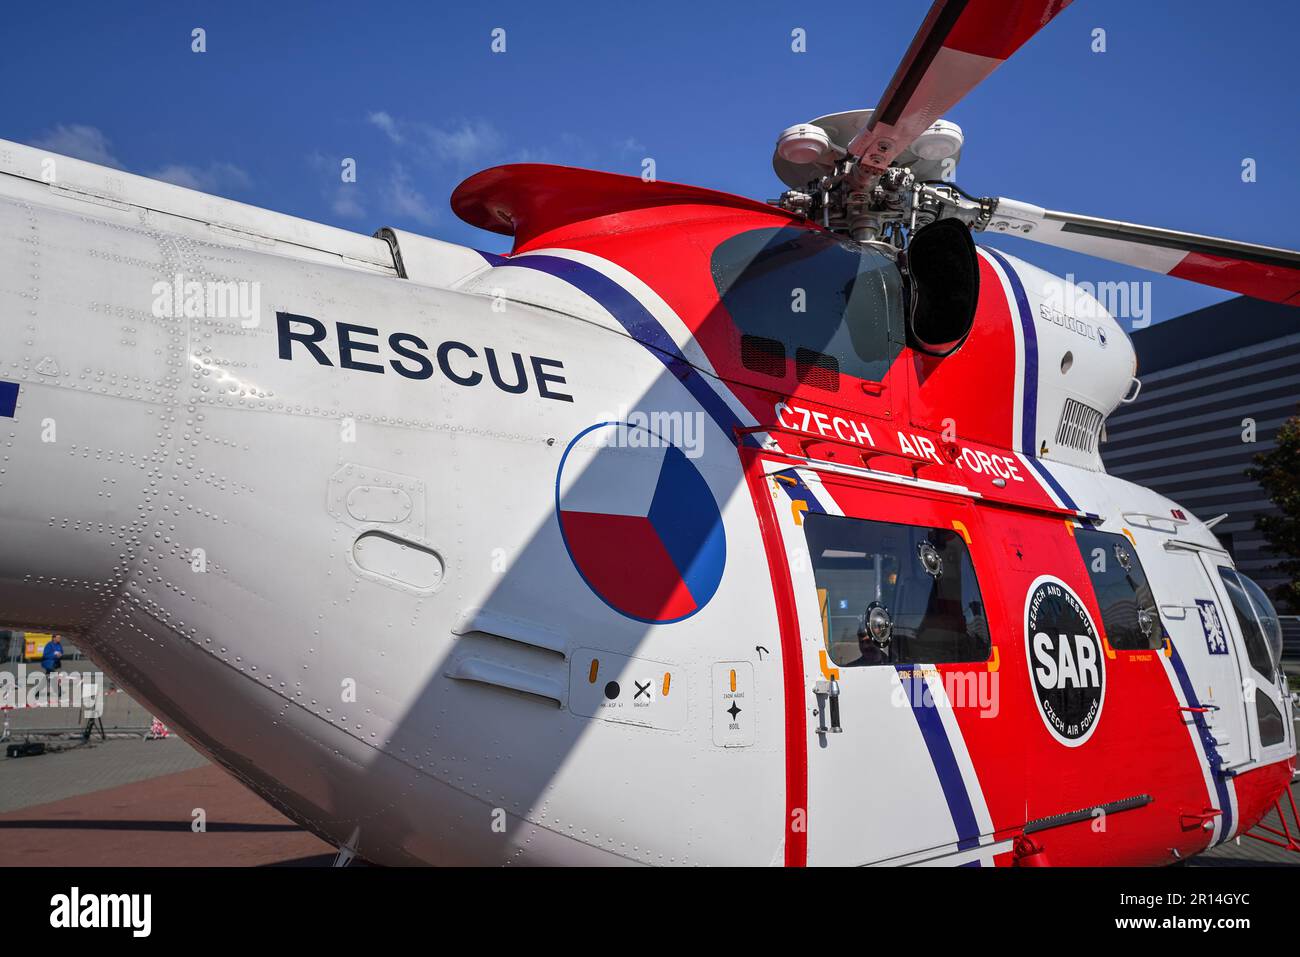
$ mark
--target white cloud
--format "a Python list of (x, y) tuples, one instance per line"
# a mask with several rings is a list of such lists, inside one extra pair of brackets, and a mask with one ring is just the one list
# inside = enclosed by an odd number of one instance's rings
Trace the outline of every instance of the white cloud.
[(337, 189), (330, 202), (331, 211), (340, 218), (360, 219), (365, 217), (366, 211), (360, 200), (354, 185), (342, 184)]
[(376, 111), (368, 114), (367, 121), (384, 132), (393, 143), (399, 145), (403, 143), (404, 139), (398, 129), (397, 124), (391, 115), (384, 111)]
[(359, 183), (342, 181), (341, 175), (343, 168), (341, 158), (328, 157), (318, 149), (307, 155), (306, 160), (308, 166), (321, 183), (321, 195), (334, 215), (344, 219), (363, 219), (366, 215), (366, 207), (363, 201), (366, 194)]
[(499, 160), (507, 141), (492, 124), (482, 119), (461, 121), (443, 126), (417, 121), (400, 120), (385, 111), (373, 111), (367, 114), (367, 122), (382, 131), (393, 145), (406, 147), (410, 161), (430, 166), (448, 165), (462, 167)]
[(498, 154), (504, 141), (500, 133), (488, 122), (481, 120), (463, 123), (454, 129), (427, 128), (426, 132), (431, 149), (440, 159), (460, 165), (470, 165)]
[(106, 135), (96, 127), (80, 124), (59, 124), (30, 144), (37, 148), (106, 166), (122, 169), (122, 165), (113, 154), (111, 144)]
[(252, 183), (247, 172), (234, 164), (223, 162), (212, 162), (203, 167), (185, 164), (170, 164), (152, 172), (145, 174), (150, 177), (184, 187), (210, 193), (220, 193), (237, 192), (249, 189)]
[(426, 225), (434, 223), (438, 216), (425, 196), (412, 186), (404, 167), (397, 165), (385, 188), (385, 197), (389, 210), (393, 213)]

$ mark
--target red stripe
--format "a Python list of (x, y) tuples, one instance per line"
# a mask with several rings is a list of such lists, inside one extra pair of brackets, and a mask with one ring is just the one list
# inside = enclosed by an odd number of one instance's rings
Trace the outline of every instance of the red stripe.
[(1236, 292), (1252, 297), (1279, 303), (1300, 304), (1300, 270), (1278, 265), (1267, 264), (1198, 252), (1190, 252), (1170, 271), (1169, 275)]
[[(751, 449), (741, 449), (742, 465), (755, 508), (768, 565), (776, 607), (780, 642), (786, 717), (785, 723), (786, 769), (785, 866), (802, 867), (807, 865), (807, 828), (810, 824), (807, 806), (807, 774), (808, 770), (803, 659), (792, 583), (782, 539), (770, 492), (762, 472), (762, 459)], [(800, 822), (803, 828), (795, 829)]]
[(967, 53), (999, 60), (1006, 60), (1028, 40), (1069, 4), (1070, 0), (971, 0), (945, 41), (944, 47)]

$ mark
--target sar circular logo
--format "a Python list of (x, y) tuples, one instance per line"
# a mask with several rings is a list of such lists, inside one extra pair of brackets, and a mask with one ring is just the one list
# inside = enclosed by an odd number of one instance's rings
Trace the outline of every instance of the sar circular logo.
[(1105, 659), (1097, 630), (1088, 611), (1079, 598), (1065, 583), (1051, 576), (1041, 576), (1030, 586), (1025, 609), (1025, 630), (1026, 652), (1032, 689), (1038, 709), (1049, 731), (1058, 742), (1069, 747), (1081, 746), (1092, 735), (1099, 721), (1105, 698)]
[(647, 427), (623, 422), (601, 422), (582, 431), (566, 446), (556, 477), (556, 514), (567, 553), (581, 578), (594, 594), (617, 613), (644, 623), (666, 624), (690, 617), (707, 605), (720, 585), (726, 557), (725, 533), (720, 510), (707, 482), (687, 451)]

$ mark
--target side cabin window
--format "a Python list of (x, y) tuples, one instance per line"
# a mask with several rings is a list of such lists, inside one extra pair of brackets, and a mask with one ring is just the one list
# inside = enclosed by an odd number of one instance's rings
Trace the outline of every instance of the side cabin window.
[(1276, 681), (1275, 660), (1280, 658), (1282, 639), (1280, 620), (1271, 602), (1261, 588), (1252, 580), (1229, 567), (1219, 566), (1219, 573), (1231, 602), (1246, 648), (1251, 667), (1272, 682)]
[(828, 391), (838, 391), (840, 375), (881, 382), (904, 336), (901, 279), (896, 264), (879, 250), (804, 228), (776, 227), (745, 231), (717, 245), (710, 266), (720, 300), (740, 332), (739, 352), (744, 368), (761, 376), (786, 377), (792, 368), (799, 383)]
[(1085, 528), (1075, 528), (1074, 538), (1089, 574), (1102, 617), (1102, 629), (1110, 646), (1117, 650), (1151, 650), (1163, 647), (1165, 635), (1152, 590), (1132, 542), (1126, 536)]
[(840, 667), (918, 663), (929, 664), (988, 661), (991, 645), (984, 603), (965, 540), (952, 530), (805, 513), (804, 526), (812, 562), (829, 658)]
[[(1247, 656), (1253, 669), (1273, 684), (1277, 681), (1277, 668), (1281, 658), (1282, 638), (1281, 622), (1273, 605), (1262, 588), (1251, 579), (1226, 566), (1219, 566), (1219, 572), (1231, 602), (1246, 648)], [(1266, 691), (1258, 687), (1253, 694), (1262, 747), (1283, 743), (1286, 736), (1283, 716)]]

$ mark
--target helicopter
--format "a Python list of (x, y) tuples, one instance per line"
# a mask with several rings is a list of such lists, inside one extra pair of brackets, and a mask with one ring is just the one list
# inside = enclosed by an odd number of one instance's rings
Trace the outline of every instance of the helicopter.
[(972, 237), (1000, 232), (1278, 302), (1300, 303), (1300, 253), (973, 196), (955, 183), (963, 133), (942, 115), (1062, 11), (1062, 0), (936, 0), (875, 109), (826, 115), (780, 133), (772, 166), (787, 189), (774, 203), (632, 176), (540, 164), (499, 166), (470, 176), (450, 198), (461, 219), (514, 240), (503, 256), (388, 227), (364, 236), (9, 142), (0, 143), (0, 427), (0, 620), (72, 636), (122, 685), (203, 753), (303, 827), (339, 847), (339, 864), (953, 865), (1171, 865), (1252, 830), (1289, 790), (1296, 749), (1277, 611), (1201, 520), (1162, 495), (1106, 474), (1098, 449), (1108, 414), (1140, 390), (1135, 352), (1122, 326), (1087, 292)]

